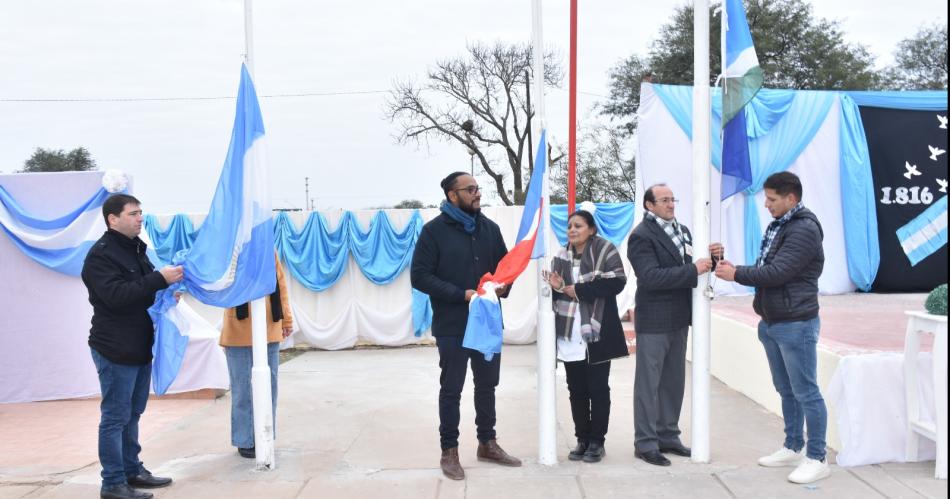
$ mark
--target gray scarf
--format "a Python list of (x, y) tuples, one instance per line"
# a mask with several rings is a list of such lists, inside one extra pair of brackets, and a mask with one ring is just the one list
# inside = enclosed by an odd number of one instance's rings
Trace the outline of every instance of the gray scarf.
[[(555, 315), (556, 336), (571, 339), (574, 321), (579, 317), (581, 324), (581, 333), (586, 344), (599, 341), (605, 303), (605, 298), (599, 297), (590, 302), (573, 300), (565, 294), (558, 293), (554, 295), (553, 307)], [(595, 235), (589, 241), (580, 258), (580, 269), (578, 283), (585, 283), (601, 279), (619, 279), (626, 282), (622, 259), (616, 247), (604, 238)], [(564, 280), (564, 286), (574, 284), (572, 271), (573, 252), (566, 246), (552, 260), (552, 272), (558, 273)]]

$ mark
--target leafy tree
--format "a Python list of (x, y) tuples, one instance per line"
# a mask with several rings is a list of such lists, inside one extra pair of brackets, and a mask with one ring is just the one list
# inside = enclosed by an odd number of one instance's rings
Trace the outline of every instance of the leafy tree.
[[(760, 65), (764, 74), (764, 85), (773, 88), (806, 89), (872, 89), (881, 87), (885, 81), (873, 69), (873, 58), (864, 46), (846, 42), (838, 22), (815, 17), (809, 4), (802, 0), (745, 0), (746, 13)], [(657, 83), (692, 85), (693, 81), (693, 8), (691, 4), (676, 8), (670, 22), (662, 27), (647, 56), (632, 55), (609, 71), (610, 93), (608, 102), (602, 107), (604, 113), (620, 121), (628, 134), (636, 130), (635, 113), (639, 104), (640, 84), (645, 78)], [(721, 18), (721, 5), (712, 5), (710, 16), (710, 84), (714, 84), (721, 70), (720, 36)]]
[(46, 149), (37, 147), (31, 157), (24, 162), (24, 168), (19, 171), (23, 173), (42, 172), (87, 171), (94, 171), (97, 167), (88, 150), (83, 147), (79, 147), (72, 150), (67, 153), (63, 150)]
[(415, 199), (407, 199), (400, 202), (393, 206), (394, 209), (422, 209), (428, 207), (420, 201)]
[(895, 58), (895, 64), (888, 72), (889, 79), (888, 86), (893, 89), (906, 90), (920, 90), (927, 89), (936, 90), (948, 88), (948, 38), (947, 25), (934, 24), (929, 26), (921, 27), (915, 35), (900, 42), (894, 54)]
[[(486, 175), (492, 179), (498, 196), (505, 205), (522, 203), (532, 167), (525, 151), (532, 146), (528, 141), (531, 113), (527, 105), (526, 90), (528, 78), (533, 78), (531, 46), (523, 44), (506, 44), (499, 42), (493, 45), (475, 44), (468, 46), (465, 56), (440, 61), (428, 71), (423, 83), (395, 82), (386, 110), (387, 117), (398, 126), (397, 140), (401, 143), (423, 143), (431, 139), (456, 142), (466, 146)], [(545, 54), (545, 86), (558, 86), (562, 78), (562, 71), (553, 54)]]

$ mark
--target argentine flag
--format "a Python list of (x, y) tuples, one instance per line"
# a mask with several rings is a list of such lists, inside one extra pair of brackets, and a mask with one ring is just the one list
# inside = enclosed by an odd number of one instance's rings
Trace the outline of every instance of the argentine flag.
[(725, 199), (747, 188), (752, 182), (751, 165), (744, 108), (762, 86), (763, 76), (754, 48), (752, 39), (741, 0), (725, 0), (722, 15), (722, 63), (723, 67), (722, 120), (723, 139), (721, 169), (721, 199)]
[(937, 251), (948, 243), (948, 198), (944, 196), (911, 221), (897, 230), (896, 233), (902, 248), (913, 266)]
[(247, 68), (242, 63), (241, 76), (231, 141), (211, 206), (191, 249), (184, 250), (175, 256), (173, 264), (183, 264), (185, 277), (182, 285), (159, 292), (155, 305), (149, 310), (156, 328), (153, 368), (153, 388), (158, 395), (164, 393), (177, 375), (187, 343), (182, 328), (187, 327), (182, 314), (176, 311), (174, 293), (183, 288), (203, 303), (226, 308), (233, 307), (273, 293), (276, 288), (276, 273), (273, 225), (269, 195), (267, 171), (263, 155), (264, 126), (255, 89)]
[(542, 130), (533, 172), (530, 180), (521, 221), (515, 245), (498, 264), (494, 273), (487, 273), (480, 280), (476, 296), (471, 300), (468, 320), (463, 340), (463, 347), (481, 352), (487, 361), (491, 361), (494, 355), (500, 353), (503, 337), (503, 322), (499, 299), (494, 290), (501, 285), (510, 285), (525, 269), (531, 259), (536, 259), (544, 256), (543, 205), (543, 186), (547, 161), (546, 131)]

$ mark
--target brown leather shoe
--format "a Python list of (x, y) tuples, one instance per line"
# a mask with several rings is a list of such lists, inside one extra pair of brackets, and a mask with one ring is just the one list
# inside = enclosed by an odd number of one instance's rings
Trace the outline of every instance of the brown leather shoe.
[(479, 461), (492, 462), (506, 466), (519, 467), (523, 464), (520, 460), (510, 455), (499, 446), (496, 440), (492, 439), (484, 443), (479, 443), (477, 451), (477, 457)]
[(458, 447), (443, 450), (441, 455), (440, 464), (443, 474), (448, 478), (454, 480), (462, 480), (466, 477), (464, 471), (460, 464), (458, 454)]

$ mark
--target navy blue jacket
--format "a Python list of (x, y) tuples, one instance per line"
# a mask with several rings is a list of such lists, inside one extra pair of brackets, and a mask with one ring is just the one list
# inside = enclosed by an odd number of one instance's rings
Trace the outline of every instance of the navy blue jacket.
[(769, 249), (765, 264), (761, 267), (751, 266), (740, 266), (736, 268), (735, 281), (740, 284), (756, 287), (753, 307), (766, 323), (804, 321), (817, 317), (819, 312), (818, 291), (818, 280), (823, 270), (824, 257), (822, 244), (823, 231), (817, 217), (805, 207), (798, 212), (779, 230)]
[(474, 290), (484, 273), (495, 272), (498, 263), (507, 253), (507, 248), (497, 224), (480, 214), (476, 218), (476, 228), (473, 234), (466, 234), (461, 224), (442, 213), (423, 227), (414, 251), (410, 272), (412, 287), (429, 295), (433, 311), (432, 336), (464, 336), (469, 310), (465, 297), (465, 290)]
[[(634, 322), (636, 334), (669, 333), (691, 326), (691, 310), (692, 290), (698, 283), (697, 269), (689, 254), (682, 256), (666, 232), (653, 220), (644, 219), (633, 231), (628, 241), (627, 254), (637, 279), (637, 287), (635, 297)], [(689, 244), (693, 243), (688, 229), (681, 225), (685, 240)]]
[(121, 364), (139, 365), (151, 362), (154, 337), (154, 327), (147, 310), (154, 302), (156, 292), (169, 286), (161, 274), (156, 271), (147, 257), (145, 243), (137, 237), (132, 239), (110, 229), (94, 245), (86, 256), (81, 276), (86, 287), (93, 310), (92, 322), (88, 344), (110, 361)]

